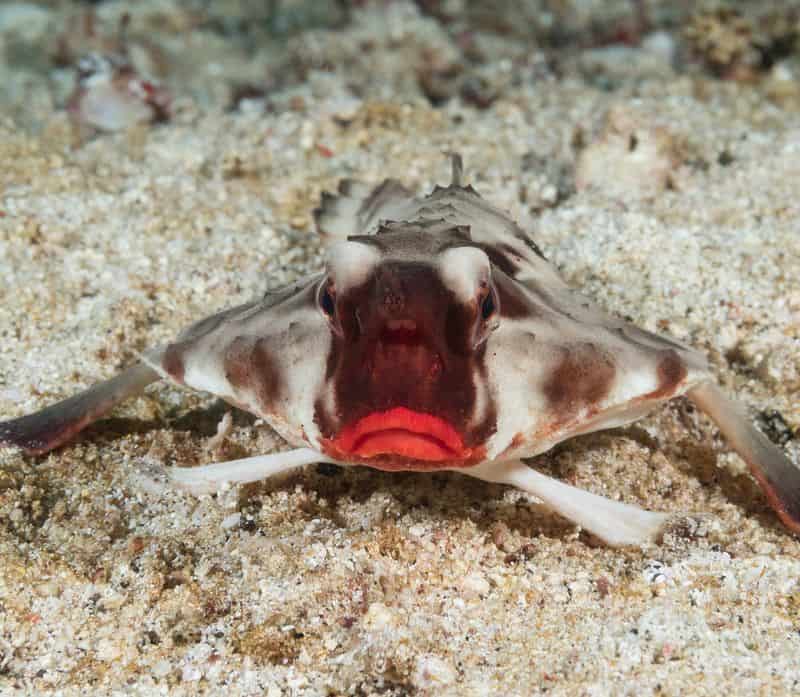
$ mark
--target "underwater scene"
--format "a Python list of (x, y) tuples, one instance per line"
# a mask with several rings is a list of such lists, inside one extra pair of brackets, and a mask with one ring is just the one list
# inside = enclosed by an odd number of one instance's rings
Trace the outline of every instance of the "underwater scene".
[(800, 685), (800, 7), (796, 1), (501, 0), (1, 0), (0, 5), (0, 695), (462, 696), (799, 694)]

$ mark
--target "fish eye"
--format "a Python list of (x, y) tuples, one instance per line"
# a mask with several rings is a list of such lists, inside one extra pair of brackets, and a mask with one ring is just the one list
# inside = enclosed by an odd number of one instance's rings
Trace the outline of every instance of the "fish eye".
[(321, 284), (317, 293), (317, 302), (319, 308), (326, 317), (331, 320), (336, 317), (336, 293), (330, 280), (326, 279)]
[(324, 314), (333, 319), (335, 315), (335, 302), (330, 288), (326, 283), (322, 289), (319, 300), (319, 304)]
[(483, 320), (487, 320), (496, 312), (496, 305), (494, 299), (494, 295), (493, 291), (490, 291), (483, 300), (481, 307), (481, 312)]

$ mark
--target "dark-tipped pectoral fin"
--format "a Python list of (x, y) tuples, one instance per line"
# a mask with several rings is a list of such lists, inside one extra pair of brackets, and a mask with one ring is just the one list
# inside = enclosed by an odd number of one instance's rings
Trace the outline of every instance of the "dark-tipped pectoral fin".
[(800, 533), (800, 467), (792, 463), (786, 455), (764, 435), (753, 426), (742, 407), (726, 397), (713, 382), (704, 382), (689, 391), (686, 395), (715, 422), (733, 448), (745, 461), (764, 491), (771, 506), (785, 525), (795, 533)]
[(26, 416), (0, 423), (0, 445), (19, 447), (29, 454), (42, 454), (54, 449), (67, 442), (89, 425), (110, 411), (115, 405), (140, 392), (149, 384), (160, 379), (160, 375), (147, 365), (139, 363), (107, 381), (98, 384), (81, 393)]

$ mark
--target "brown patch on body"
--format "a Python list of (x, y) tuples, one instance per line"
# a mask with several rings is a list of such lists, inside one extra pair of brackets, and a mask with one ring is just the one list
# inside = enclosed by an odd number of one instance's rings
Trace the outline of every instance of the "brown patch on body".
[(523, 445), (526, 439), (524, 434), (520, 432), (515, 434), (510, 443), (496, 458), (498, 460), (503, 460), (510, 454)]
[(649, 400), (665, 399), (675, 394), (680, 386), (687, 376), (688, 372), (685, 363), (674, 349), (668, 349), (659, 352), (662, 356), (657, 367), (658, 387), (654, 390), (642, 396), (640, 399)]
[(559, 416), (559, 420), (565, 420), (575, 415), (580, 409), (598, 404), (608, 395), (616, 375), (616, 369), (613, 359), (594, 344), (588, 342), (574, 344), (562, 349), (562, 358), (544, 386), (544, 392), (553, 411)]
[(183, 342), (169, 344), (165, 351), (162, 360), (162, 366), (172, 379), (179, 383), (183, 384), (185, 372), (184, 353), (184, 346)]
[(659, 382), (659, 387), (658, 391), (661, 395), (665, 396), (675, 391), (678, 387), (685, 379), (688, 373), (685, 363), (681, 359), (675, 350), (669, 349), (659, 363), (657, 371)]
[(269, 412), (279, 397), (281, 389), (281, 378), (269, 349), (267, 340), (244, 336), (238, 336), (230, 343), (225, 352), (224, 359), (224, 369), (226, 378), (235, 390), (255, 395), (263, 411)]

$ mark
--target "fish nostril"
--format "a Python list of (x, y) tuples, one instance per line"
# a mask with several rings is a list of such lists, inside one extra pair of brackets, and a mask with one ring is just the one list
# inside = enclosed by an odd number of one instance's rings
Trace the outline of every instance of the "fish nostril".
[(405, 307), (405, 302), (404, 297), (400, 294), (388, 289), (384, 291), (383, 298), (383, 307), (386, 312), (390, 314), (397, 314), (403, 311)]

